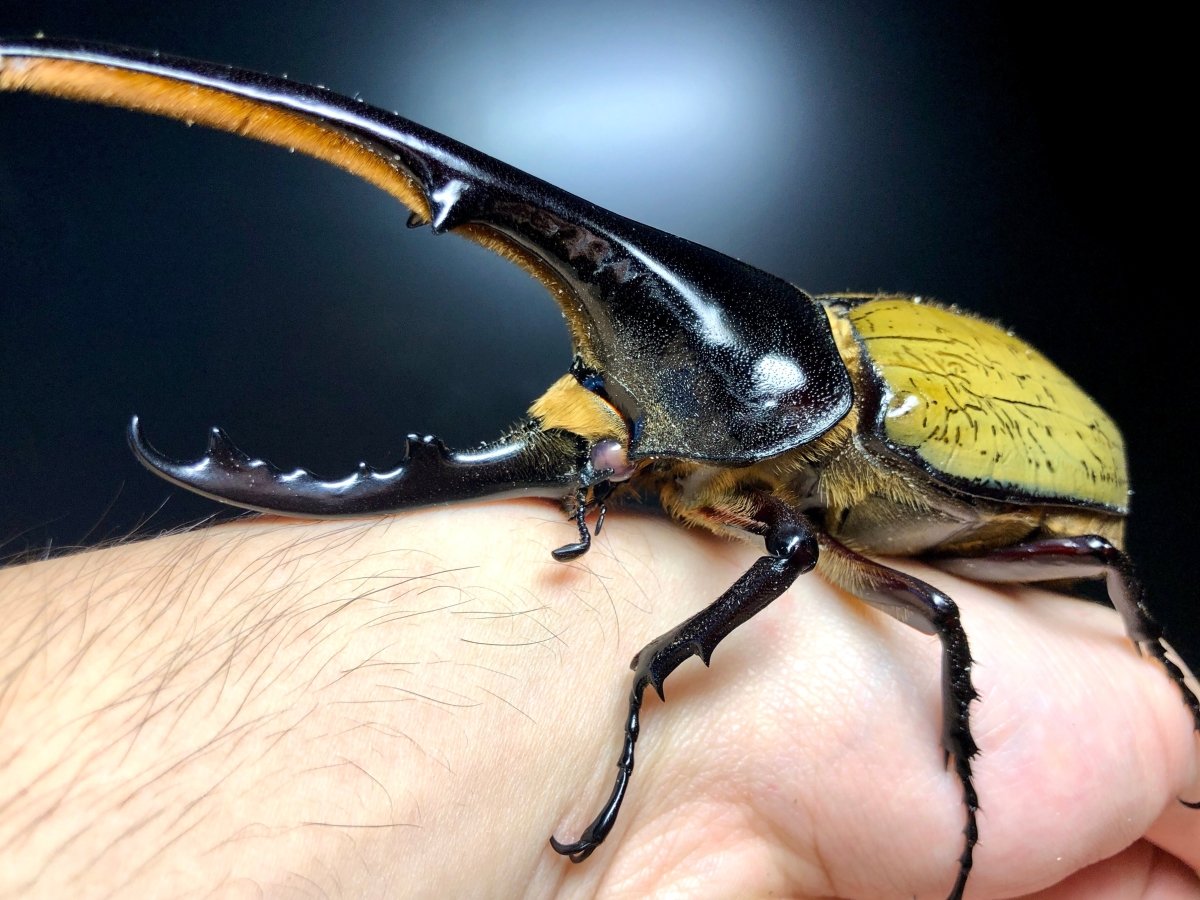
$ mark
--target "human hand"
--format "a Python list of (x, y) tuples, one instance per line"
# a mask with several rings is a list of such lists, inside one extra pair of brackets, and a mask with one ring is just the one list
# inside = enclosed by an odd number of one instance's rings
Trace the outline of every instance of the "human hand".
[[(758, 551), (645, 516), (616, 512), (587, 556), (566, 565), (548, 555), (572, 534), (554, 508), (526, 501), (423, 511), (380, 520), (310, 523), (257, 519), (0, 572), (0, 659), (6, 662), (0, 733), (0, 839), (11, 860), (0, 880), (9, 895), (63, 896), (310, 891), (364, 897), (617, 895), (943, 897), (954, 880), (964, 814), (959, 783), (942, 765), (937, 639), (908, 630), (809, 575), (717, 648), (710, 671), (690, 660), (668, 680), (666, 705), (648, 695), (631, 790), (611, 838), (584, 864), (574, 865), (551, 852), (549, 833), (570, 841), (591, 818), (611, 787), (634, 651), (714, 598), (750, 565)], [(958, 601), (971, 643), (980, 698), (972, 707), (981, 837), (967, 895), (1123, 896), (1189, 896), (1200, 890), (1200, 815), (1175, 801), (1200, 798), (1195, 739), (1178, 693), (1154, 663), (1138, 658), (1111, 611), (1044, 592), (987, 588), (904, 563)]]

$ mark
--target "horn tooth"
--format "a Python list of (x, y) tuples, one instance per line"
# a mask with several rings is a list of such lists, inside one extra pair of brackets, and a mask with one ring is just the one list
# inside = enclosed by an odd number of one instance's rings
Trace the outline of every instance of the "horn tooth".
[(411, 229), (419, 228), (427, 224), (427, 220), (420, 213), (413, 211), (408, 217), (406, 221), (406, 226)]
[(218, 463), (227, 465), (239, 462), (245, 462), (249, 459), (233, 444), (224, 430), (218, 427), (213, 427), (210, 432), (207, 451), (207, 455)]
[(429, 194), (432, 230), (438, 234), (451, 230), (465, 222), (472, 215), (468, 204), (463, 202), (464, 194), (469, 190), (470, 184), (452, 176)]
[(410, 434), (406, 436), (401, 448), (401, 452), (399, 466), (403, 467), (410, 463), (412, 456), (412, 450), (417, 440), (417, 435)]
[(414, 433), (407, 435), (402, 451), (401, 467), (413, 461), (414, 457), (424, 454), (426, 458), (431, 451), (441, 456), (448, 456), (450, 451), (443, 441), (434, 434), (420, 435)]

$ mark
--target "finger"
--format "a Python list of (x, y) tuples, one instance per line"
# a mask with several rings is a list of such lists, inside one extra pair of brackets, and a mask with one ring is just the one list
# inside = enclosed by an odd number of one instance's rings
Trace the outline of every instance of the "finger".
[(1122, 852), (1073, 874), (1054, 886), (1029, 896), (1028, 900), (1072, 900), (1083, 897), (1101, 897), (1107, 900), (1184, 900), (1200, 896), (1200, 878), (1178, 859), (1145, 841), (1139, 841)]
[[(978, 646), (979, 728), (982, 817), (990, 848), (980, 852), (986, 874), (988, 859), (1022, 863), (1011, 874), (1041, 873), (1054, 877), (1057, 865), (1085, 866), (1118, 853), (1143, 836), (1164, 809), (1197, 815), (1175, 801), (1196, 775), (1196, 747), (1192, 721), (1176, 687), (1158, 665), (1134, 652), (1117, 617), (1109, 610), (1050, 593), (1022, 591), (1011, 594), (1000, 607), (983, 594), (974, 609), (983, 615), (983, 624), (973, 625), (969, 614), (965, 621)], [(1195, 827), (1172, 815), (1170, 831), (1179, 830), (1181, 844), (1190, 832), (1196, 852)]]
[[(1176, 801), (1170, 801), (1147, 835), (1148, 839), (1159, 847), (1172, 854), (1196, 871), (1200, 871), (1200, 809), (1194, 809)], [(1194, 752), (1190, 776), (1183, 784), (1178, 794), (1179, 800), (1194, 804), (1200, 801), (1200, 738), (1194, 738), (1193, 743)], [(1193, 691), (1197, 691), (1197, 678), (1184, 667), (1187, 680)], [(1182, 666), (1182, 661), (1176, 656), (1176, 662)]]

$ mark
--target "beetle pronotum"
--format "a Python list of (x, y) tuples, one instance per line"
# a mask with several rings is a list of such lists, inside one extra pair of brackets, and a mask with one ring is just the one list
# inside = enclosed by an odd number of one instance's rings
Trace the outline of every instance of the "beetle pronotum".
[(613, 829), (633, 768), (643, 694), (693, 655), (707, 662), (720, 641), (815, 567), (835, 585), (941, 641), (943, 670), (943, 746), (964, 791), (965, 838), (951, 897), (963, 894), (977, 835), (970, 705), (975, 699), (968, 642), (953, 601), (934, 587), (867, 556), (918, 555), (947, 570), (986, 582), (1014, 583), (1102, 577), (1132, 641), (1158, 659), (1180, 690), (1200, 730), (1200, 703), (1167, 655), (1122, 545), (1128, 490), (1123, 441), (1114, 423), (1083, 391), (1031, 347), (982, 319), (910, 297), (857, 294), (813, 298), (784, 281), (727, 256), (610, 213), (415, 123), (318, 88), (216, 65), (79, 42), (0, 42), (0, 90), (24, 90), (150, 111), (300, 150), (355, 173), (396, 197), (411, 210), (410, 223), (461, 234), (520, 264), (548, 288), (568, 320), (575, 348), (572, 369), (533, 404), (526, 419), (484, 450), (452, 451), (432, 437), (408, 439), (402, 465), (384, 474), (363, 466), (351, 477), (327, 483), (304, 471), (285, 473), (245, 455), (214, 429), (206, 455), (189, 463), (167, 459), (145, 441), (135, 418), (128, 434), (133, 451), (148, 468), (180, 486), (236, 506), (299, 516), (363, 515), (489, 496), (528, 495), (565, 499), (579, 539), (553, 552), (558, 560), (574, 559), (589, 549), (588, 513), (629, 487), (655, 493), (672, 516), (712, 530), (762, 537), (767, 552), (716, 601), (645, 647), (633, 660), (634, 676), (616, 780), (611, 795), (579, 839), (551, 845), (577, 863), (587, 858)]

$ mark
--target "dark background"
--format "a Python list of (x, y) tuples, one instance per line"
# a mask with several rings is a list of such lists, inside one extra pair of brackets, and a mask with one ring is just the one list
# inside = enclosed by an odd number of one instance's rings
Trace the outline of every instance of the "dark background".
[[(1137, 491), (1129, 541), (1162, 618), (1194, 664), (1200, 661), (1200, 626), (1190, 552), (1194, 404), (1188, 390), (1193, 316), (1176, 221), (1190, 163), (1162, 111), (1183, 97), (1162, 27), (1142, 19), (1051, 22), (991, 5), (677, 4), (339, 4), (292, 13), (277, 4), (147, 3), (46, 4), (0, 1), (0, 35), (95, 38), (225, 62), (316, 82), (406, 115), (617, 211), (740, 257), (815, 292), (878, 289), (922, 293), (1001, 319), (1071, 372), (1125, 428)], [(557, 309), (526, 275), (461, 239), (408, 231), (396, 202), (347, 175), (300, 156), (142, 115), (0, 94), (0, 556), (35, 554), (185, 523), (222, 510), (154, 479), (131, 460), (121, 432), (136, 410), (153, 442), (172, 456), (198, 455), (208, 426), (220, 422), (249, 453), (334, 476), (362, 459), (386, 467), (407, 431), (434, 432), (459, 445), (492, 437), (569, 365), (569, 339)]]

